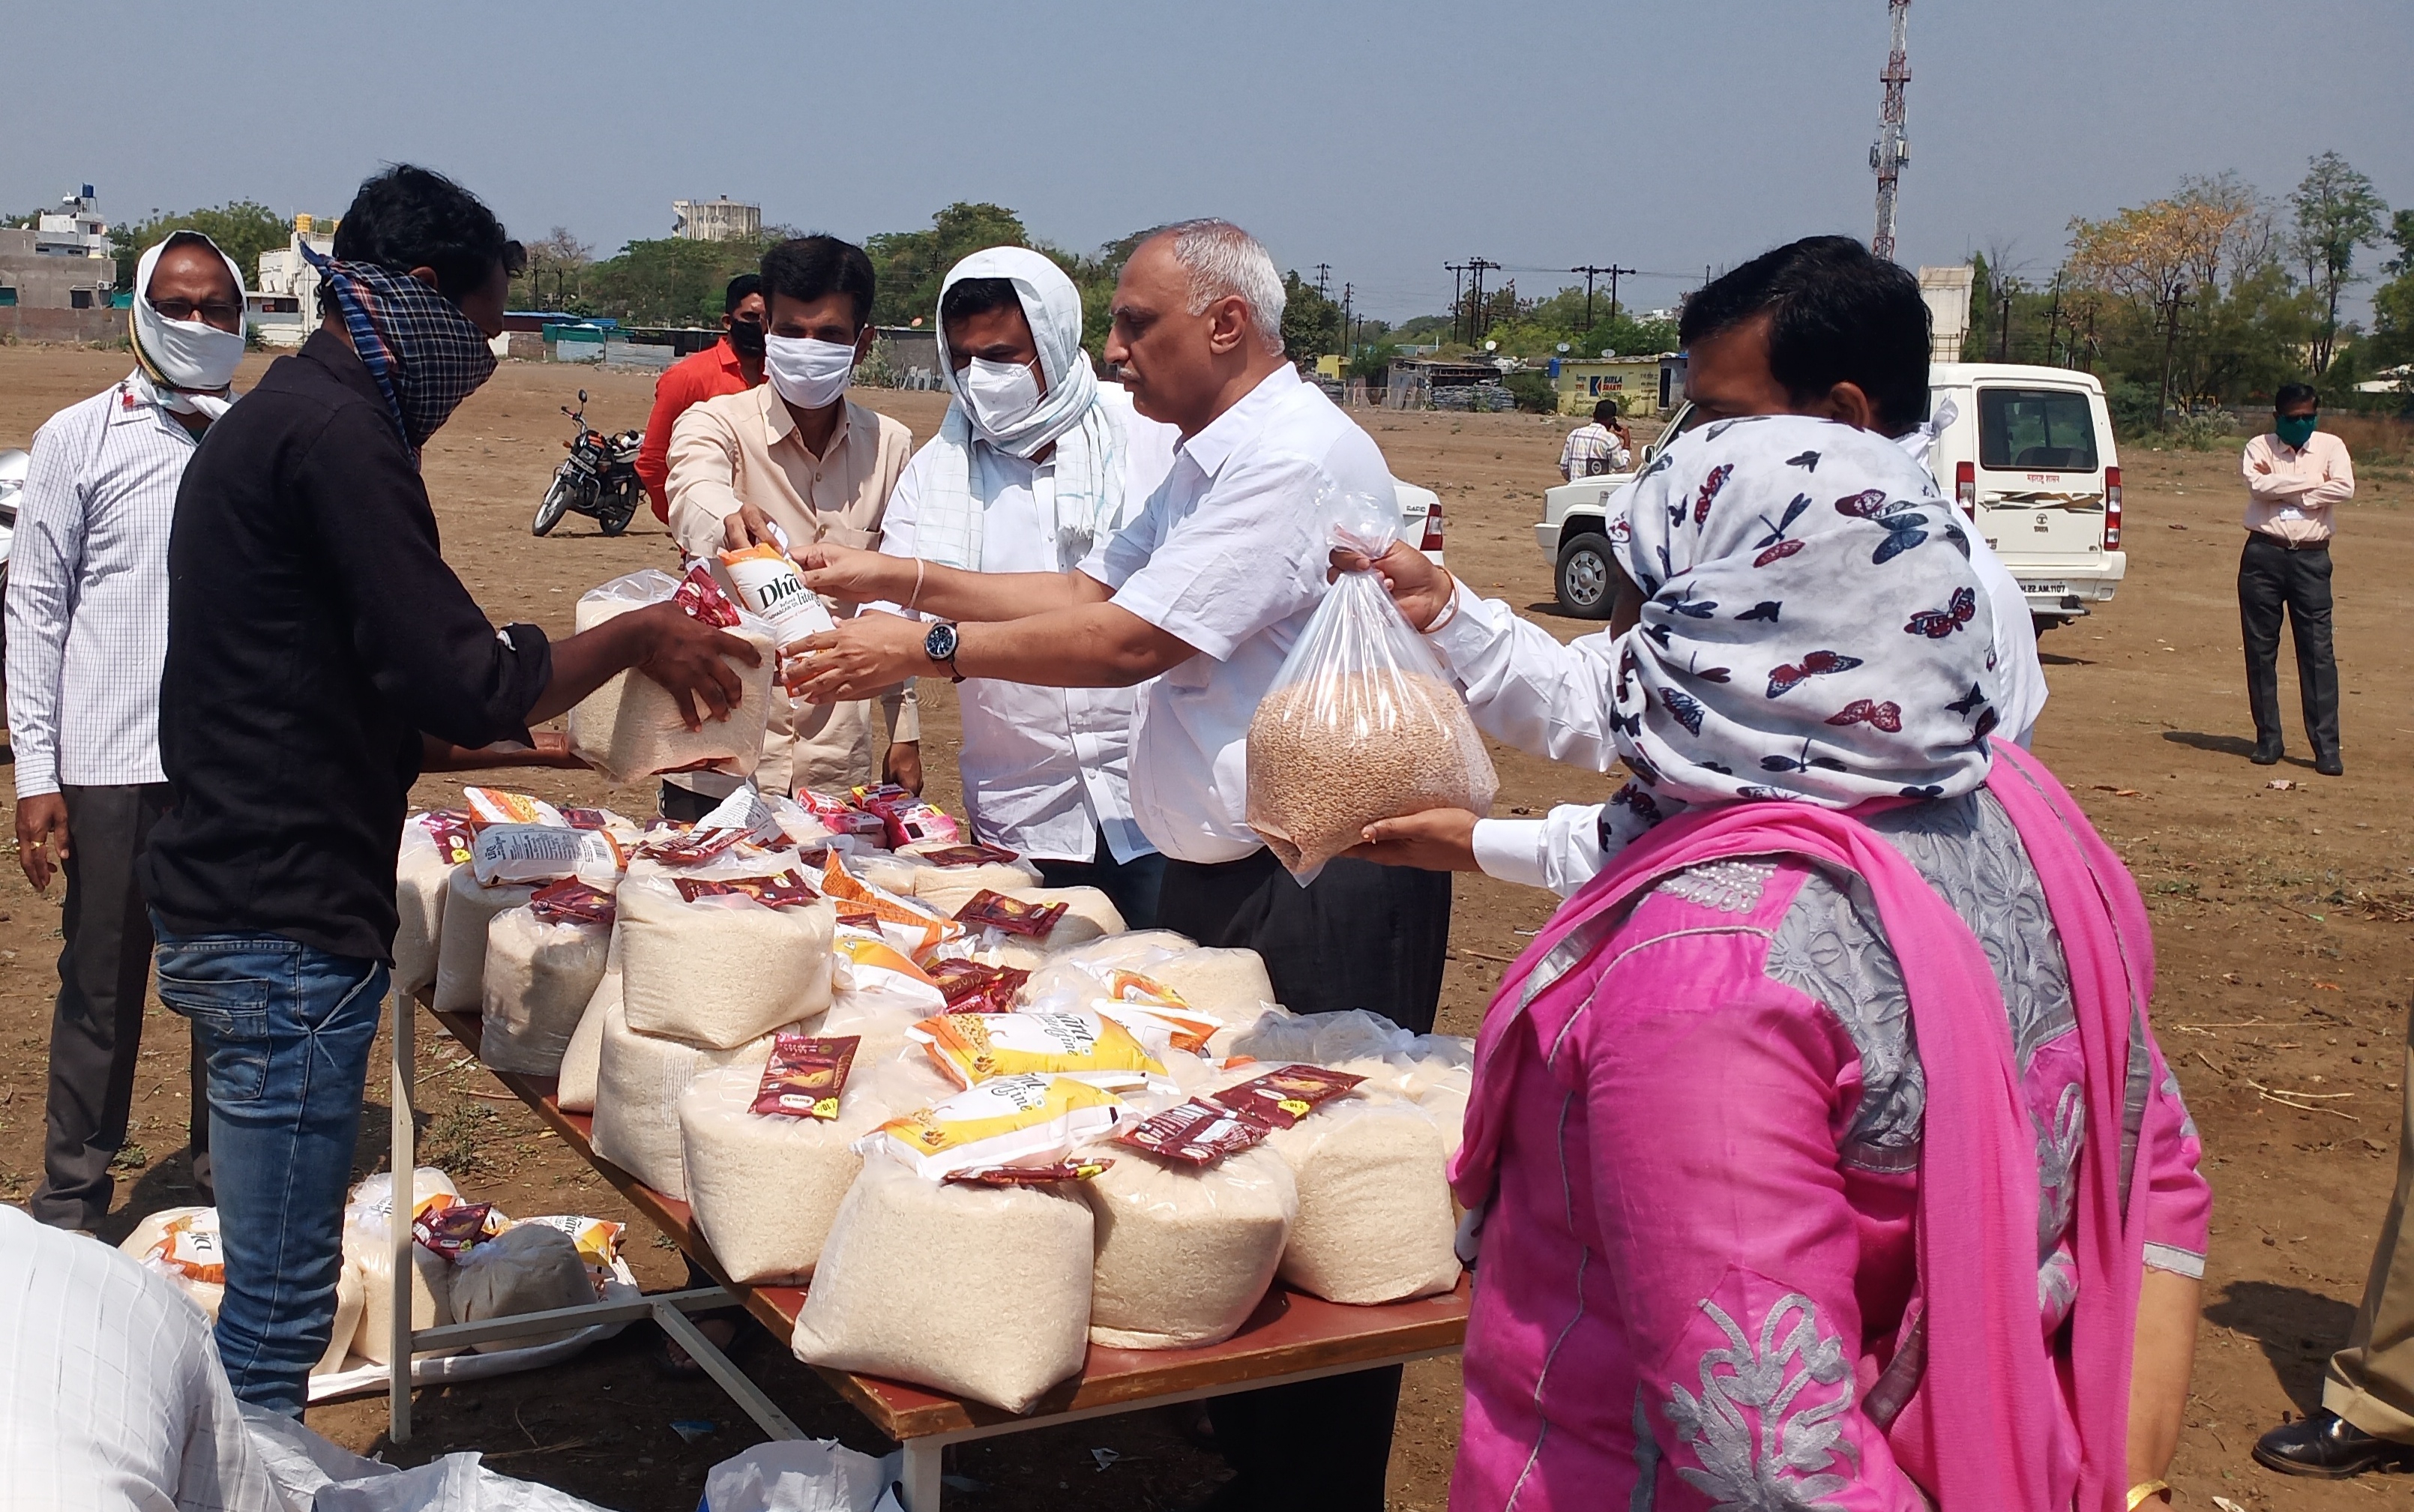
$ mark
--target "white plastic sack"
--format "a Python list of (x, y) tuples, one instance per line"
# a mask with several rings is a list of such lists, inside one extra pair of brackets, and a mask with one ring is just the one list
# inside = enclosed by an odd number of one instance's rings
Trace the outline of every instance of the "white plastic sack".
[(558, 1073), (557, 1102), (564, 1111), (592, 1112), (596, 1103), (597, 1078), (606, 1007), (617, 1009), (621, 1002), (621, 981), (616, 942), (607, 949), (605, 969), (567, 1045)]
[(1455, 1218), (1446, 1177), (1443, 1139), (1433, 1119), (1411, 1103), (1353, 1095), (1325, 1104), (1288, 1130), (1274, 1131), (1265, 1143), (1293, 1169), (1300, 1206), (1278, 1273), (1288, 1283), (1334, 1302), (1363, 1305), (1408, 1299), (1446, 1291), (1455, 1284), (1460, 1269), (1453, 1247)]
[(499, 913), (489, 926), (482, 993), (484, 1002), (479, 1059), (491, 1069), (538, 1075), (556, 1075), (572, 1037), (604, 974), (612, 932), (609, 925), (543, 921), (527, 906)]
[(835, 911), (829, 902), (774, 909), (739, 895), (722, 895), (686, 901), (667, 876), (633, 873), (618, 890), (618, 931), (624, 1009), (631, 1027), (642, 1033), (674, 1036), (722, 1050), (750, 1043), (775, 1029), (822, 1013), (830, 1005)]
[[(774, 636), (762, 621), (750, 615), (729, 633), (754, 645), (760, 664), (750, 668), (733, 659), (728, 663), (743, 687), (741, 702), (723, 719), (706, 718), (700, 730), (688, 732), (670, 690), (649, 675), (633, 670), (619, 673), (573, 708), (567, 723), (572, 751), (616, 785), (625, 785), (653, 774), (708, 765), (714, 770), (751, 776), (760, 759), (777, 660)], [(581, 633), (625, 613), (673, 596), (679, 581), (660, 570), (648, 569), (606, 583), (582, 596), (574, 612), (574, 627)]]
[(480, 887), (469, 867), (454, 867), (444, 906), (432, 1005), (436, 1012), (481, 1012), (488, 930), (492, 920), (511, 909), (526, 907), (537, 889), (531, 884), (504, 884), (492, 887)]
[(891, 1115), (867, 1084), (859, 1053), (834, 1119), (758, 1115), (751, 1111), (766, 1067), (761, 1059), (700, 1074), (690, 1082), (678, 1104), (683, 1165), (693, 1219), (732, 1281), (744, 1283), (797, 1283), (811, 1279), (840, 1205), (862, 1168), (863, 1157), (848, 1148)]
[(350, 1356), (365, 1303), (365, 1285), (359, 1269), (348, 1253), (341, 1257), (336, 1297), (336, 1311), (328, 1343), (320, 1359), (310, 1371), (311, 1375), (330, 1374), (341, 1371)]
[(896, 1505), (889, 1492), (901, 1456), (883, 1460), (846, 1448), (833, 1440), (774, 1441), (753, 1446), (712, 1467), (707, 1474), (702, 1512), (880, 1512)]
[[(362, 1282), (362, 1307), (351, 1344), (352, 1353), (381, 1366), (393, 1358), (394, 1255), (382, 1223), (372, 1230), (348, 1223), (344, 1235), (344, 1259), (357, 1270)], [(451, 1263), (414, 1242), (409, 1249), (412, 1267), (410, 1327), (415, 1332), (447, 1325), (455, 1321), (451, 1309)], [(448, 1349), (413, 1351), (415, 1357), (459, 1352)]]
[(1244, 948), (1193, 948), (1135, 969), (1173, 989), (1189, 1004), (1230, 1023), (1277, 1001), (1264, 962), (1256, 951)]
[(1299, 1206), (1295, 1180), (1282, 1157), (1259, 1146), (1202, 1167), (1155, 1158), (1124, 1147), (1099, 1147), (1113, 1163), (1096, 1177), (1077, 1185), (1094, 1212), (1095, 1254), (1090, 1339), (1101, 1346), (1143, 1350), (1197, 1347), (1229, 1339), (1245, 1322), (1276, 1275)]
[(420, 823), (407, 821), (402, 831), (396, 867), (397, 927), (393, 947), (393, 982), (395, 989), (408, 998), (432, 986), (436, 978), (443, 912), (455, 865), (446, 860)]
[(1048, 1188), (950, 1185), (926, 1179), (894, 1160), (872, 1158), (840, 1207), (792, 1339), (795, 1355), (809, 1363), (888, 1377), (985, 1401), (1017, 1414), (1027, 1412), (1051, 1386), (1079, 1372), (1086, 1356), (1093, 1260), (1093, 1215), (1080, 1198)]
[[(469, 1249), (454, 1265), (450, 1295), (455, 1320), (464, 1324), (589, 1304), (597, 1297), (585, 1262), (569, 1234), (543, 1223), (520, 1223)], [(574, 1328), (478, 1342), (470, 1347), (483, 1354), (566, 1340), (578, 1330)]]
[(704, 1071), (752, 1061), (759, 1066), (768, 1059), (770, 1036), (729, 1049), (710, 1049), (680, 1040), (639, 1033), (630, 1028), (622, 1005), (606, 1001), (602, 1030), (592, 1134), (594, 1151), (663, 1194), (684, 1201), (688, 1194), (678, 1113), (678, 1100), (690, 1080)]

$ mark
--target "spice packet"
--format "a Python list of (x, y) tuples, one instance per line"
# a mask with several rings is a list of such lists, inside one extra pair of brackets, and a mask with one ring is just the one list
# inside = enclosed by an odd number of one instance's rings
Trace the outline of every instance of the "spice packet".
[(548, 924), (575, 924), (610, 926), (616, 918), (616, 896), (574, 877), (562, 879), (539, 889), (530, 898), (529, 909), (538, 919)]
[(785, 870), (769, 877), (710, 879), (678, 877), (671, 879), (684, 900), (692, 902), (709, 897), (744, 896), (770, 908), (804, 906), (820, 900), (820, 895), (797, 871)]
[(1240, 1117), (1273, 1130), (1291, 1128), (1317, 1107), (1355, 1089), (1365, 1078), (1323, 1067), (1294, 1062), (1210, 1095), (1209, 1100)]
[(673, 601), (685, 613), (701, 623), (714, 628), (730, 629), (741, 624), (740, 611), (723, 589), (705, 565), (699, 562), (689, 569), (673, 596)]
[(1018, 852), (987, 843), (975, 842), (918, 851), (913, 853), (920, 860), (944, 868), (959, 868), (995, 864), (1010, 864), (1020, 859)]
[(475, 786), (466, 786), (462, 792), (471, 823), (479, 826), (497, 823), (544, 824), (567, 827), (567, 822), (554, 806), (531, 795)]
[(997, 1077), (906, 1116), (891, 1119), (851, 1147), (859, 1154), (885, 1154), (906, 1164), (927, 1178), (938, 1181), (955, 1170), (1059, 1159), (1112, 1129), (1123, 1116), (1121, 1101), (1112, 1093), (1066, 1077), (1032, 1075)]
[(777, 1034), (752, 1112), (759, 1115), (834, 1120), (839, 1117), (841, 1096), (860, 1042), (859, 1036), (825, 1038)]
[(979, 1013), (1006, 1013), (1011, 1011), (1016, 998), (1032, 973), (1026, 969), (991, 965), (966, 959), (946, 959), (932, 963), (927, 973), (945, 997), (945, 1014)]
[(887, 847), (892, 850), (932, 841), (952, 842), (960, 838), (960, 829), (950, 816), (901, 786), (887, 783), (857, 787), (852, 791), (857, 807), (884, 820)]
[(612, 827), (614, 816), (605, 810), (592, 808), (564, 807), (559, 809), (565, 823), (574, 828), (585, 830), (603, 830)]
[(708, 860), (731, 849), (745, 838), (746, 831), (735, 828), (712, 829), (689, 828), (668, 833), (652, 833), (638, 848), (636, 854), (670, 867), (693, 867)]
[(1125, 1089), (1145, 1086), (1151, 1076), (1164, 1077), (1167, 1068), (1123, 1027), (1088, 1011), (1057, 1013), (946, 1014), (917, 1022), (908, 1034), (922, 1045), (939, 1069), (960, 1087), (970, 1087), (998, 1076), (1041, 1073), (1070, 1077), (1099, 1087)]
[(468, 812), (448, 809), (433, 811), (418, 816), (414, 821), (434, 845), (440, 859), (447, 865), (465, 865), (473, 859), (476, 829)]
[(1152, 1116), (1114, 1135), (1116, 1142), (1189, 1164), (1205, 1166), (1264, 1141), (1268, 1128), (1212, 1103), (1194, 1099)]
[(425, 1209), (412, 1220), (412, 1233), (416, 1243), (455, 1263), (475, 1244), (502, 1231), (503, 1223), (491, 1203), (464, 1204), (456, 1202)]
[(1061, 901), (1039, 903), (1014, 897), (985, 888), (966, 902), (955, 914), (956, 921), (970, 929), (991, 927), (1007, 934), (1041, 939), (1051, 933), (1068, 907)]
[(1044, 1164), (978, 1166), (949, 1172), (943, 1179), (948, 1183), (993, 1186), (1043, 1185), (1091, 1179), (1112, 1166), (1112, 1158), (1092, 1156), (1072, 1158)]

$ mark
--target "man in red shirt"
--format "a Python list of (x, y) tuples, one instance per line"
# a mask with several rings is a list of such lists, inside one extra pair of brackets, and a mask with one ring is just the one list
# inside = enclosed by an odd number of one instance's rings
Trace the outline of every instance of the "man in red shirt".
[(706, 399), (744, 392), (764, 382), (764, 303), (759, 274), (745, 273), (732, 278), (725, 290), (723, 340), (671, 365), (657, 381), (654, 402), (635, 467), (657, 519), (667, 524), (667, 449), (676, 421), (690, 406)]

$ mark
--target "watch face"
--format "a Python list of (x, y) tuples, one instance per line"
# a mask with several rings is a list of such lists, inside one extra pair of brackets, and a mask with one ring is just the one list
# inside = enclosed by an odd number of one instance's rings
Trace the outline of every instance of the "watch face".
[(942, 623), (933, 626), (926, 637), (926, 655), (934, 661), (943, 662), (950, 660), (956, 654), (959, 637), (956, 626)]

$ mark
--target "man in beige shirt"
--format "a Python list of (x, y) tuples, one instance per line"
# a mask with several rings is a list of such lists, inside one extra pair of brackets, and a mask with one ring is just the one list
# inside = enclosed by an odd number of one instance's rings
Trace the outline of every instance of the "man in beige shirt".
[[(824, 541), (867, 550), (877, 549), (887, 498), (914, 450), (908, 428), (844, 397), (854, 365), (869, 350), (874, 271), (861, 248), (818, 234), (782, 243), (762, 259), (767, 384), (700, 402), (682, 412), (673, 430), (668, 453), (669, 526), (683, 551), (699, 557), (771, 538), (775, 524), (793, 552)], [(916, 713), (909, 685), (873, 697), (826, 705), (795, 704), (777, 687), (756, 784), (767, 793), (811, 788), (830, 793), (886, 778), (919, 792), (922, 782)], [(674, 818), (696, 818), (737, 782), (719, 774), (680, 774), (665, 785), (663, 812)], [(853, 602), (832, 601), (832, 615), (843, 618), (857, 611)], [(885, 727), (886, 755), (878, 749), (874, 723)]]
[(2248, 533), (2238, 578), (2247, 689), (2258, 739), (2251, 758), (2257, 764), (2275, 764), (2285, 751), (2275, 665), (2283, 610), (2287, 610), (2296, 653), (2303, 717), (2317, 773), (2342, 775), (2336, 671), (2332, 647), (2331, 538), (2332, 507), (2353, 497), (2354, 481), (2349, 452), (2338, 437), (2318, 430), (2317, 395), (2307, 384), (2287, 384), (2276, 392), (2274, 429), (2246, 444), (2241, 467), (2250, 495), (2243, 523)]

